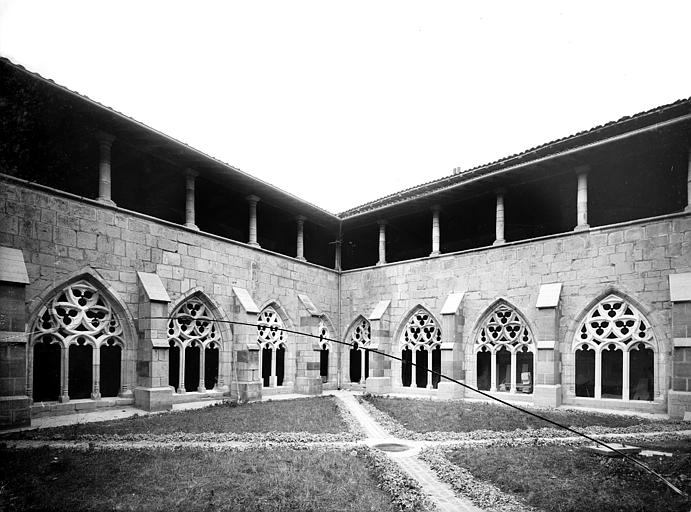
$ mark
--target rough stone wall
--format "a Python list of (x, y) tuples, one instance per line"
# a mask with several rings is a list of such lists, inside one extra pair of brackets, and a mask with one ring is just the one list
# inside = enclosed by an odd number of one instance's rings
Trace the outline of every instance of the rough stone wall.
[[(39, 305), (37, 298), (60, 284), (69, 276), (90, 266), (124, 303), (137, 324), (140, 291), (136, 271), (158, 273), (171, 299), (168, 314), (176, 301), (191, 290), (200, 289), (220, 306), (231, 321), (239, 318), (239, 309), (232, 291), (233, 287), (246, 288), (260, 308), (272, 301), (278, 302), (289, 318), (291, 325), (299, 326), (300, 308), (297, 293), (306, 294), (335, 324), (337, 320), (337, 272), (223, 239), (134, 213), (105, 206), (90, 200), (83, 200), (41, 187), (28, 186), (11, 179), (0, 178), (0, 245), (22, 249), (30, 281), (25, 291), (29, 314), (35, 312)], [(294, 358), (288, 365), (288, 359), (299, 351), (305, 357), (314, 357), (310, 339), (289, 334), (285, 366), (296, 369)], [(132, 344), (130, 358), (136, 358), (136, 340), (127, 340)], [(133, 373), (137, 371), (135, 361), (129, 361)], [(286, 380), (295, 381), (295, 376), (286, 374)]]
[[(390, 314), (392, 336), (399, 332), (401, 324), (412, 308), (419, 304), (438, 314), (448, 294), (454, 292), (466, 292), (461, 308), (465, 319), (462, 336), (465, 347), (465, 376), (469, 385), (475, 382), (473, 344), (479, 318), (499, 298), (505, 298), (526, 317), (537, 340), (550, 338), (540, 332), (536, 303), (540, 285), (562, 282), (557, 351), (561, 354), (563, 391), (566, 402), (576, 402), (573, 385), (574, 363), (571, 348), (577, 321), (591, 303), (609, 291), (620, 292), (631, 298), (651, 322), (660, 349), (656, 388), (663, 393), (655, 399), (662, 403), (672, 375), (671, 309), (668, 274), (691, 271), (691, 215), (682, 214), (565, 234), (449, 255), (346, 272), (342, 276), (342, 325), (347, 327), (358, 314), (367, 315), (378, 301), (391, 298)], [(398, 345), (398, 340), (392, 339), (393, 351)], [(401, 377), (395, 374), (394, 382)]]

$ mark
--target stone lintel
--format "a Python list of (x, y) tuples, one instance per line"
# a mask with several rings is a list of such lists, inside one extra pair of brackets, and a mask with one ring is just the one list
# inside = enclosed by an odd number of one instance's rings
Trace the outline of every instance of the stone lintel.
[(455, 292), (449, 294), (441, 310), (441, 315), (451, 315), (456, 314), (461, 305), (464, 296), (464, 292)]
[(311, 316), (316, 317), (321, 317), (322, 313), (314, 304), (310, 298), (305, 294), (297, 294), (299, 299), (310, 314)]
[(678, 273), (676, 274), (669, 274), (670, 298), (671, 302), (680, 302), (691, 301), (691, 273)]
[(246, 313), (251, 314), (258, 314), (260, 311), (252, 298), (249, 293), (246, 289), (237, 287), (232, 287), (233, 291), (235, 295), (244, 309)]
[(691, 338), (687, 337), (688, 338), (673, 338), (673, 342), (674, 348), (691, 348)]
[(555, 308), (559, 305), (560, 295), (562, 287), (562, 283), (554, 283), (550, 284), (541, 285), (540, 288), (536, 304), (536, 308), (540, 309), (545, 308)]
[(155, 273), (139, 272), (138, 270), (137, 275), (143, 289), (149, 301), (156, 302), (164, 302), (169, 303), (171, 300), (159, 276)]
[(369, 321), (374, 321), (381, 320), (388, 308), (392, 300), (380, 300), (377, 304), (369, 316)]
[(28, 284), (30, 283), (24, 260), (23, 254), (21, 250), (7, 247), (0, 247), (0, 281), (21, 284)]

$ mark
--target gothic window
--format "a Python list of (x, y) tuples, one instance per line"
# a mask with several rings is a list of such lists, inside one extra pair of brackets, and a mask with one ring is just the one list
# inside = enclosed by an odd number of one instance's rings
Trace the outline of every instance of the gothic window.
[(627, 301), (615, 295), (610, 295), (596, 304), (588, 313), (579, 326), (574, 340), (575, 362), (575, 388), (576, 396), (586, 397), (652, 401), (654, 399), (655, 365), (655, 342), (650, 324), (636, 308)]
[(168, 321), (168, 338), (170, 347), (169, 356), (169, 384), (179, 392), (205, 391), (214, 388), (218, 381), (218, 356), (220, 344), (220, 336), (213, 316), (206, 304), (197, 297), (191, 297), (176, 309)]
[(351, 345), (349, 356), (350, 368), (350, 381), (354, 383), (364, 383), (369, 375), (369, 351), (367, 348), (371, 341), (371, 325), (365, 318), (360, 316), (351, 330), (349, 341)]
[[(121, 358), (124, 345), (122, 323), (103, 294), (87, 281), (79, 281), (64, 288), (41, 308), (32, 326), (33, 364), (33, 397), (35, 401), (57, 400), (61, 394), (70, 398), (98, 398), (102, 396), (117, 396), (121, 385)], [(93, 362), (97, 357), (100, 367), (100, 377), (96, 382), (93, 378)], [(61, 355), (64, 350), (69, 352), (69, 363), (61, 370)]]
[(286, 338), (283, 321), (275, 309), (271, 307), (267, 307), (259, 314), (258, 319), (257, 328), (258, 332), (257, 341), (262, 350), (261, 360), (261, 373), (264, 387), (270, 387), (281, 386), (283, 382), (285, 370), (285, 344)]
[(476, 385), (479, 390), (491, 391), (531, 393), (533, 389), (534, 347), (532, 334), (526, 322), (518, 312), (507, 304), (501, 303), (495, 307), (485, 319), (475, 340), (476, 376)]
[(318, 327), (320, 352), (320, 376), (323, 383), (328, 382), (328, 370), (329, 352), (331, 347), (330, 334), (328, 329), (323, 319), (319, 323)]
[[(437, 388), (440, 378), (439, 373), (441, 369), (441, 352), (440, 348), (442, 333), (436, 321), (429, 312), (420, 307), (409, 319), (401, 336), (402, 366), (401, 380), (404, 387)], [(427, 370), (430, 369), (437, 373), (431, 373)]]

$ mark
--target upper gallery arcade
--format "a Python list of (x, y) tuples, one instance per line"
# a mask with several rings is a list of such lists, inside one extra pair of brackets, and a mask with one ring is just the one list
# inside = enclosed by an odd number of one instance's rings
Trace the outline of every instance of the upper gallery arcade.
[[(362, 387), (372, 391), (463, 397), (463, 390), (425, 371), (429, 368), (491, 393), (508, 393), (512, 399), (555, 406), (564, 403), (685, 415), (691, 408), (691, 103), (685, 99), (567, 137), (473, 169), (465, 170), (334, 215), (1, 58), (0, 191), (0, 292), (3, 298), (0, 320), (0, 424), (22, 424), (42, 410), (65, 411), (129, 402), (145, 408), (167, 408), (172, 402), (225, 394), (249, 398), (284, 391), (318, 392), (325, 387)], [(376, 352), (392, 353), (404, 361), (393, 362)], [(348, 341), (350, 347), (328, 342), (329, 338)]]

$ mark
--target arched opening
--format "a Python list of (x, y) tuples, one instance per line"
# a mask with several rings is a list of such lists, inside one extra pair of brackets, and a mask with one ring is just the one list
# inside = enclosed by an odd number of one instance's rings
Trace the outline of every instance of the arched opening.
[(408, 348), (402, 349), (402, 365), (401, 369), (402, 373), (401, 377), (402, 381), (402, 385), (405, 387), (410, 387), (412, 380), (412, 351)]
[(497, 387), (497, 391), (503, 392), (511, 390), (511, 354), (506, 346), (501, 346), (496, 355), (496, 365)]
[(200, 379), (200, 346), (196, 341), (192, 341), (185, 349), (185, 364), (184, 377), (185, 391), (190, 392), (198, 391)]
[(602, 377), (601, 386), (602, 391), (601, 398), (622, 398), (623, 372), (623, 352), (613, 344), (609, 344), (601, 353), (602, 368), (601, 373)]
[(527, 346), (522, 346), (516, 353), (516, 372), (515, 379), (517, 391), (523, 393), (532, 393), (533, 389), (533, 353), (529, 350)]
[(272, 354), (273, 350), (270, 348), (262, 348), (262, 379), (264, 387), (269, 387), (270, 385), (271, 370), (272, 360)]
[(595, 351), (589, 347), (584, 345), (575, 352), (575, 386), (576, 396), (583, 397), (595, 397)]
[(637, 400), (652, 401), (654, 398), (654, 353), (652, 349), (647, 347), (643, 343), (639, 343), (629, 352), (629, 392), (631, 400)]
[(91, 398), (91, 394), (93, 389), (93, 347), (87, 343), (83, 337), (77, 338), (77, 344), (70, 344), (69, 349), (68, 392), (71, 399), (82, 399)]
[(415, 370), (416, 374), (416, 384), (418, 388), (423, 388), (427, 387), (428, 371), (427, 373), (428, 365), (428, 351), (425, 349), (417, 349), (416, 352), (416, 366)]
[(282, 386), (284, 381), (285, 369), (285, 346), (281, 346), (276, 349), (276, 370), (277, 386)]
[(33, 402), (57, 401), (60, 395), (61, 375), (61, 346), (57, 342), (51, 343), (53, 337), (46, 335), (34, 344), (33, 371)]
[(180, 385), (179, 379), (180, 371), (180, 349), (175, 342), (171, 340), (169, 343), (169, 366), (168, 379), (169, 385), (173, 387), (177, 391), (179, 391)]
[(350, 359), (349, 357), (350, 365), (350, 382), (359, 383), (362, 377), (361, 370), (362, 365), (361, 363), (362, 351), (359, 349), (357, 344), (350, 348)]
[(329, 373), (328, 370), (329, 354), (329, 350), (325, 348), (320, 350), (320, 376), (323, 384), (324, 383), (328, 382), (328, 377)]
[(491, 354), (487, 347), (483, 346), (478, 352), (476, 357), (477, 389), (489, 392), (491, 384)]
[(101, 397), (116, 397), (119, 393), (121, 382), (120, 383), (121, 369), (121, 357), (122, 351), (120, 346), (115, 344), (111, 338), (108, 342), (100, 347), (100, 380), (99, 384)]
[(205, 358), (204, 381), (205, 389), (210, 390), (215, 388), (218, 382), (219, 362), (219, 348), (214, 342), (205, 348)]

